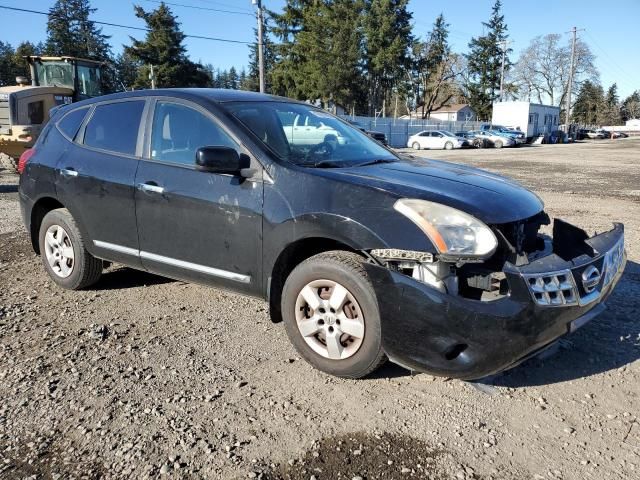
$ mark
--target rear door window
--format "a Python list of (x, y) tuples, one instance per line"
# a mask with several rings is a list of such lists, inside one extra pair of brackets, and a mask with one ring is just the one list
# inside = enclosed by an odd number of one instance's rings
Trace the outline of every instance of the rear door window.
[(87, 125), (85, 131), (83, 143), (88, 146), (122, 154), (135, 155), (141, 118), (145, 104), (145, 100), (136, 100), (98, 105)]
[(88, 111), (88, 108), (80, 108), (71, 111), (64, 116), (57, 124), (58, 128), (68, 139), (73, 140), (75, 137)]

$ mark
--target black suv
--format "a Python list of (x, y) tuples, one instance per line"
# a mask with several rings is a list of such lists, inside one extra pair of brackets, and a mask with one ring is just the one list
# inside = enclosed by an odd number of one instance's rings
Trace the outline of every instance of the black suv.
[(25, 225), (50, 277), (63, 288), (80, 289), (97, 283), (105, 262), (116, 262), (169, 277), (211, 285), (267, 299), (274, 322), (283, 320), (288, 336), (301, 355), (317, 368), (335, 375), (356, 378), (369, 374), (388, 358), (411, 369), (460, 378), (478, 378), (512, 366), (595, 317), (621, 275), (626, 260), (622, 224), (594, 237), (560, 220), (554, 221), (553, 238), (538, 233), (541, 226), (550, 222), (538, 197), (513, 181), (469, 167), (397, 155), (346, 122), (307, 104), (255, 93), (198, 89), (126, 92), (81, 102), (57, 110), (33, 149), (21, 156), (20, 201)]

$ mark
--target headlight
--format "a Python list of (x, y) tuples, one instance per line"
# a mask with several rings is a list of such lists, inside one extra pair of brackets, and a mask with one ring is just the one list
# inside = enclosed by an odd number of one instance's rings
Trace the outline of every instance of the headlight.
[(441, 254), (465, 257), (483, 257), (488, 256), (494, 252), (497, 246), (497, 240), (491, 229), (482, 222), (472, 216), (461, 211), (441, 204), (423, 200), (413, 199), (400, 199), (394, 204), (394, 208), (412, 221), (425, 233)]

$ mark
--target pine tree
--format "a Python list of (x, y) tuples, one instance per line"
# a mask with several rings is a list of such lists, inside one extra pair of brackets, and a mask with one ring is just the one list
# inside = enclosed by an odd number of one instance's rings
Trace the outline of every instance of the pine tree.
[(131, 36), (132, 45), (125, 48), (125, 53), (143, 65), (138, 70), (138, 75), (134, 84), (136, 88), (150, 88), (150, 82), (149, 78), (150, 68), (153, 64), (157, 87), (201, 87), (208, 86), (211, 80), (202, 66), (191, 61), (187, 56), (185, 47), (183, 43), (185, 37), (176, 18), (166, 4), (162, 3), (157, 9), (148, 12), (139, 6), (134, 6), (134, 10), (137, 17), (145, 21), (149, 30), (144, 41), (137, 40)]
[(131, 57), (131, 55), (125, 51), (118, 55), (117, 55), (114, 61), (115, 77), (116, 84), (118, 90), (132, 90), (138, 76), (138, 71), (141, 66), (140, 62)]
[(28, 41), (20, 43), (14, 50), (10, 44), (0, 41), (0, 86), (15, 85), (16, 77), (21, 76), (28, 78), (30, 74), (28, 64), (24, 57), (42, 54), (43, 45), (40, 43), (35, 45)]
[(640, 118), (640, 90), (636, 90), (622, 102), (621, 107), (622, 120), (626, 122), (628, 120)]
[(89, 0), (58, 0), (49, 11), (47, 26), (47, 39), (45, 47), (46, 54), (61, 56), (73, 56), (101, 61), (109, 61), (111, 57), (111, 51), (108, 41), (110, 36), (102, 34), (102, 29), (97, 27), (90, 17), (96, 10), (90, 6)]
[(232, 66), (229, 70), (228, 75), (228, 84), (230, 89), (238, 89), (239, 87), (239, 77), (235, 67)]
[(420, 110), (422, 118), (426, 118), (431, 112), (445, 105), (457, 94), (458, 90), (455, 80), (457, 75), (457, 63), (458, 57), (452, 53), (448, 41), (448, 25), (441, 13), (437, 18), (425, 42), (415, 41), (413, 47), (413, 77), (416, 84), (415, 93)]
[[(265, 92), (271, 92), (272, 88), (271, 74), (276, 61), (276, 51), (272, 41), (269, 37), (270, 28), (269, 16), (265, 20), (265, 35), (263, 35), (263, 55), (265, 78)], [(254, 28), (254, 32), (255, 42), (249, 46), (249, 70), (244, 85), (243, 89), (259, 92), (259, 75), (258, 38), (257, 28)]]
[(376, 110), (384, 106), (389, 99), (389, 92), (402, 77), (409, 65), (408, 51), (412, 42), (411, 27), (411, 13), (407, 10), (408, 0), (365, 0), (362, 18), (364, 37), (364, 61), (367, 75), (368, 85), (369, 111), (370, 115)]
[(267, 15), (271, 22), (270, 32), (279, 42), (274, 46), (275, 58), (274, 65), (270, 72), (271, 92), (280, 95), (296, 98), (304, 98), (304, 93), (297, 87), (297, 71), (304, 55), (297, 46), (296, 41), (298, 34), (302, 31), (304, 24), (305, 10), (313, 7), (314, 0), (287, 0), (281, 14), (267, 9)]
[(601, 123), (600, 121), (606, 108), (606, 101), (604, 91), (601, 85), (592, 82), (588, 80), (582, 83), (575, 102), (572, 109), (572, 120), (578, 124), (587, 125), (596, 125)]
[[(480, 119), (490, 119), (493, 103), (499, 98), (499, 92), (501, 72), (502, 50), (508, 37), (507, 26), (501, 13), (502, 4), (500, 0), (495, 1), (489, 22), (482, 22), (488, 33), (479, 37), (473, 38), (469, 44), (470, 52), (466, 55), (468, 66), (468, 81), (465, 86), (470, 103)], [(512, 65), (508, 58), (511, 49), (507, 49), (505, 59), (505, 73), (509, 71)]]
[(302, 60), (297, 71), (296, 84), (305, 99), (320, 100), (325, 108), (334, 103), (349, 108), (361, 98), (363, 84), (360, 65), (362, 37), (359, 26), (362, 3), (349, 0), (335, 0), (331, 2), (319, 2), (304, 9), (304, 28), (297, 36), (298, 57)]
[(15, 78), (12, 77), (13, 73), (13, 60), (15, 52), (12, 46), (8, 43), (0, 41), (0, 86), (15, 85)]

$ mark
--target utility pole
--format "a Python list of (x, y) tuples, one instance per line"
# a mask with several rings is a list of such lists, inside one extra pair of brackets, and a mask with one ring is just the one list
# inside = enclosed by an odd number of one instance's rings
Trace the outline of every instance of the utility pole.
[(499, 45), (502, 45), (502, 56), (501, 67), (500, 90), (500, 94), (499, 98), (501, 103), (503, 101), (504, 83), (505, 58), (506, 54), (507, 46), (512, 41), (504, 40), (496, 43)]
[(156, 77), (154, 71), (154, 67), (152, 63), (150, 66), (150, 72), (149, 77), (151, 81), (151, 89), (156, 89)]
[(571, 31), (566, 33), (572, 33), (572, 40), (571, 59), (569, 76), (567, 88), (566, 104), (565, 108), (566, 118), (566, 131), (567, 135), (569, 134), (570, 118), (571, 100), (573, 83), (575, 66), (575, 54), (577, 34), (578, 29), (574, 26)]
[(261, 93), (265, 93), (265, 86), (264, 63), (264, 44), (263, 40), (264, 32), (263, 33), (264, 25), (264, 20), (262, 4), (262, 0), (252, 0), (252, 4), (257, 7), (257, 18), (258, 26), (257, 24), (258, 34), (258, 52), (259, 74), (259, 88)]

